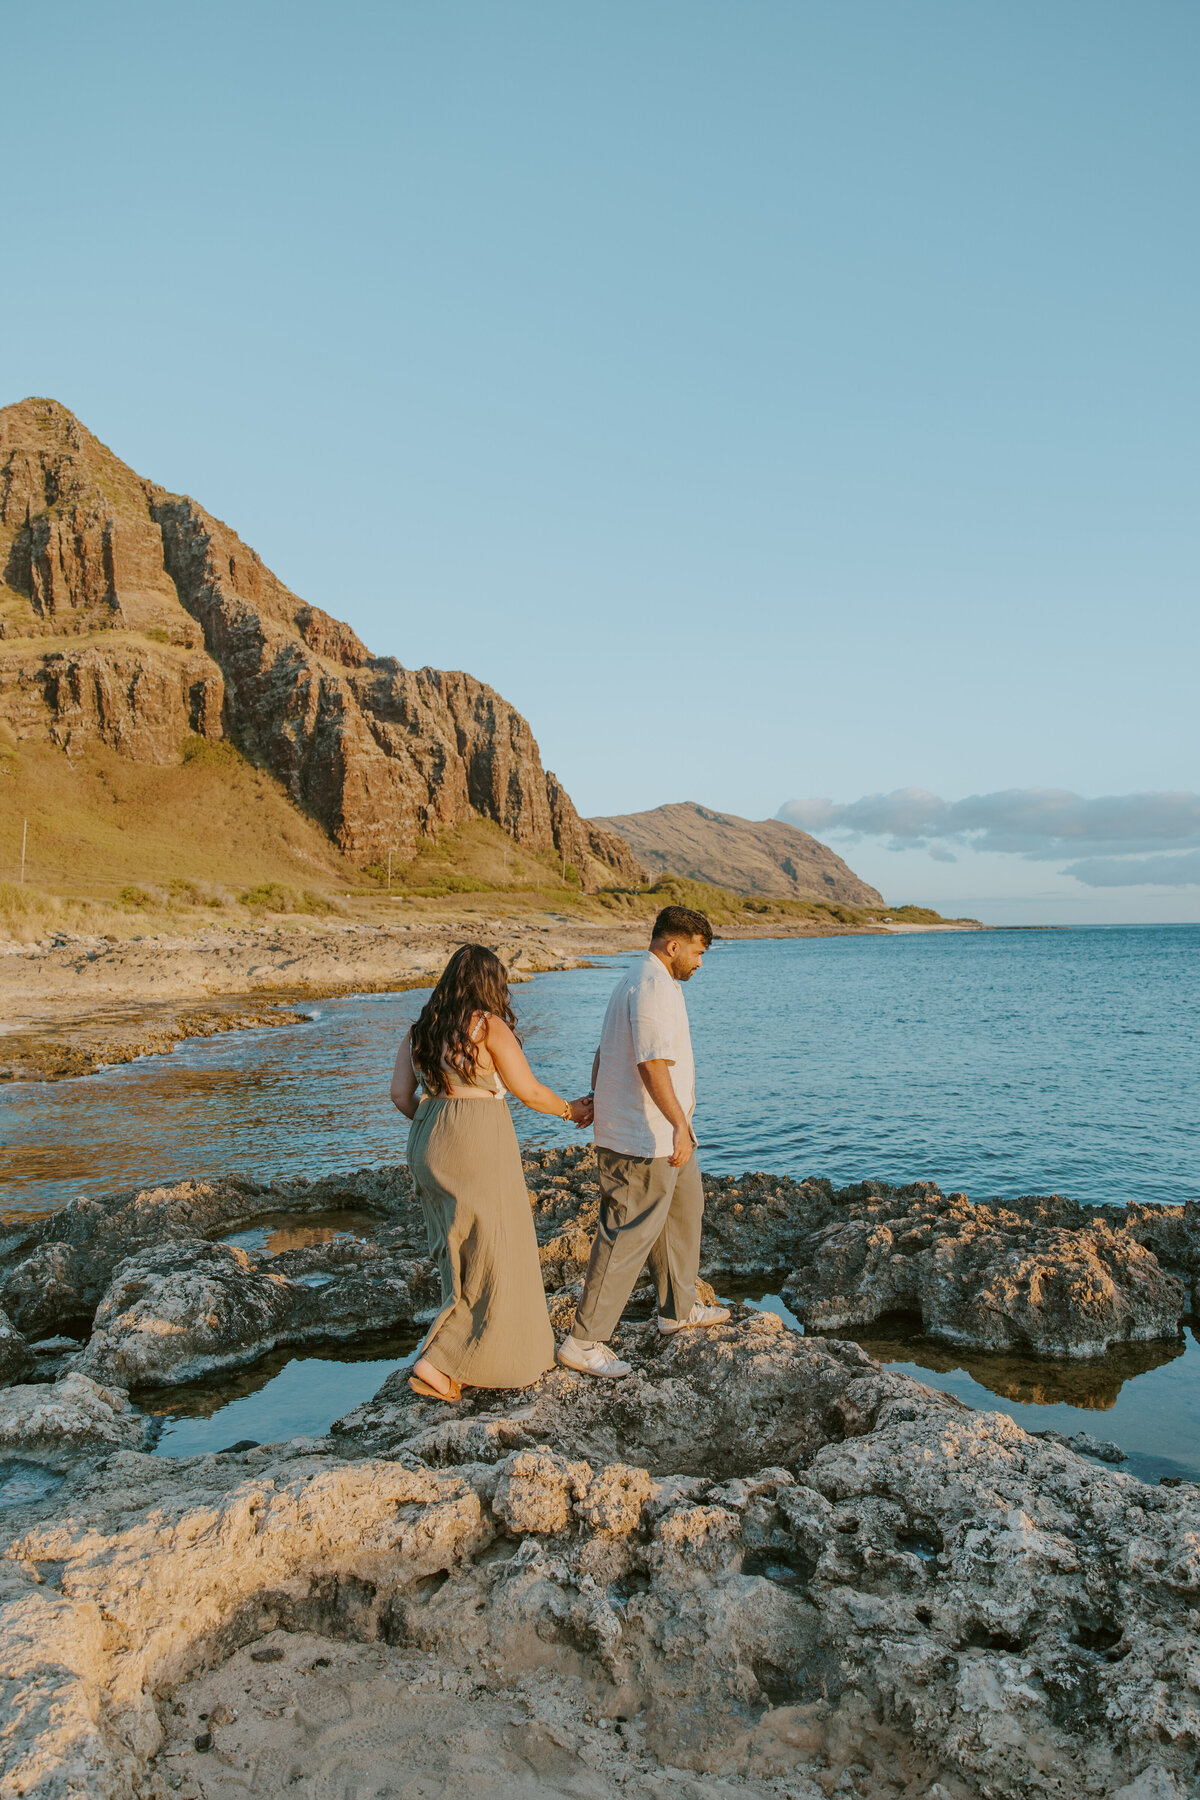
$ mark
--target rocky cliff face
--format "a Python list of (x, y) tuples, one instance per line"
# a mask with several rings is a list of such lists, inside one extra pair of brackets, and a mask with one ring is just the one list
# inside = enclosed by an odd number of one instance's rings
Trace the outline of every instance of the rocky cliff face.
[(72, 756), (98, 741), (140, 762), (177, 762), (185, 737), (228, 738), (283, 782), (293, 799), (321, 824), (346, 855), (363, 865), (413, 853), (419, 839), (478, 816), (491, 818), (524, 847), (557, 852), (591, 885), (643, 877), (629, 846), (613, 831), (582, 821), (556, 778), (544, 769), (529, 724), (495, 691), (465, 673), (406, 669), (393, 658), (375, 658), (349, 627), (293, 595), (238, 537), (189, 498), (172, 495), (134, 474), (55, 401), (34, 399), (0, 410), (0, 713), (20, 737), (47, 736)]
[(825, 900), (857, 907), (884, 907), (881, 894), (858, 877), (831, 849), (800, 829), (777, 819), (756, 822), (715, 811), (692, 802), (668, 804), (646, 812), (591, 821), (598, 828), (618, 833), (629, 842), (634, 852), (654, 873), (668, 872), (712, 883), (746, 895)]

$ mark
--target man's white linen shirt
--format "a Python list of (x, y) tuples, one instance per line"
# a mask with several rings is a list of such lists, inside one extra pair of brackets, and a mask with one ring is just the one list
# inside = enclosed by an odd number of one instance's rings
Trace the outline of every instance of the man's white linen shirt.
[(668, 1061), (670, 1078), (683, 1112), (690, 1122), (695, 1102), (695, 1070), (688, 1018), (682, 988), (656, 954), (649, 952), (620, 978), (609, 1002), (602, 1029), (594, 1103), (594, 1132), (596, 1145), (622, 1154), (649, 1158), (669, 1156), (673, 1148), (673, 1127), (649, 1096), (637, 1065), (652, 1060)]

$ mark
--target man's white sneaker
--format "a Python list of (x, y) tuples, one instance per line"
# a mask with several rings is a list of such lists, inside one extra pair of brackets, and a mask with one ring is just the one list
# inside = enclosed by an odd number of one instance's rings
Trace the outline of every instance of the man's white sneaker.
[(691, 1327), (711, 1327), (727, 1322), (731, 1316), (730, 1309), (719, 1306), (705, 1306), (696, 1301), (686, 1317), (680, 1320), (668, 1319), (658, 1315), (658, 1329), (660, 1333), (669, 1335), (681, 1329)]
[(582, 1342), (569, 1335), (558, 1348), (556, 1354), (556, 1361), (562, 1366), (575, 1371), (596, 1376), (616, 1379), (628, 1376), (632, 1371), (631, 1365), (615, 1357), (607, 1345), (592, 1341)]

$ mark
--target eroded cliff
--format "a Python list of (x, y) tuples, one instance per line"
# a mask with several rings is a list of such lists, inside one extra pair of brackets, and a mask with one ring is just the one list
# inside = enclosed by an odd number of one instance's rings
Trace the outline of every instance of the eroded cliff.
[(392, 657), (374, 657), (349, 627), (291, 593), (238, 536), (188, 497), (173, 495), (134, 473), (54, 400), (31, 399), (0, 410), (0, 715), (20, 739), (47, 738), (75, 759), (100, 743), (139, 763), (174, 765), (187, 738), (229, 739), (277, 779), (348, 857), (362, 866), (413, 853), (420, 839), (480, 816), (493, 820), (528, 850), (556, 852), (588, 885), (641, 879), (642, 871), (623, 838), (581, 819), (555, 776), (544, 769), (529, 723), (496, 692), (466, 673), (405, 668)]

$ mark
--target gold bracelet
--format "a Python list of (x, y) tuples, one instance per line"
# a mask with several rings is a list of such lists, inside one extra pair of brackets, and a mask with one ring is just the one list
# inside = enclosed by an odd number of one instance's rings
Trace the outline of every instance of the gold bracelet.
[(568, 1100), (564, 1105), (563, 1110), (560, 1116), (564, 1122), (571, 1121), (573, 1118), (571, 1104)]

